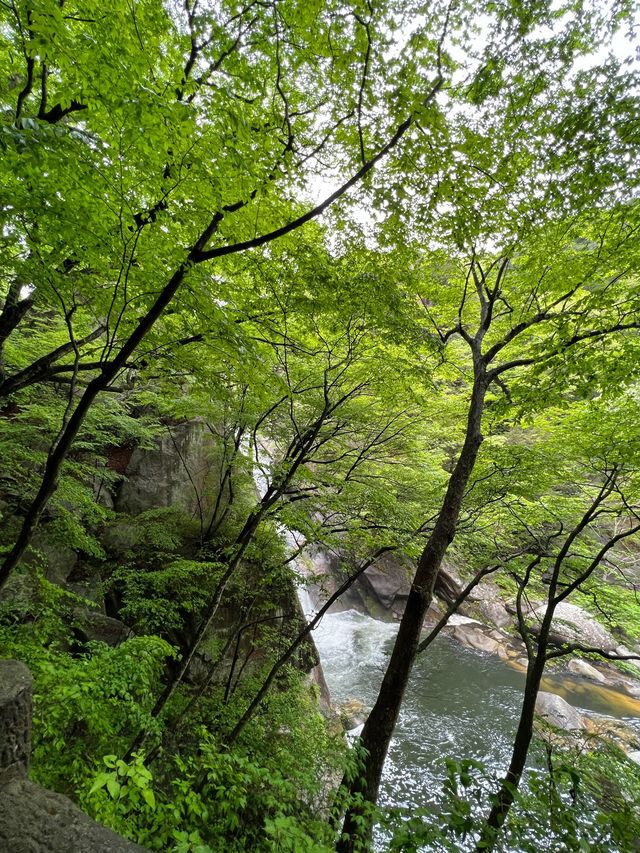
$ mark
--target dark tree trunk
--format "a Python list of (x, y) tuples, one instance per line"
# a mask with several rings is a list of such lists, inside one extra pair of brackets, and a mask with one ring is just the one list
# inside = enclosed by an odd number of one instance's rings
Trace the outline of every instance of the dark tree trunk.
[(17, 540), (0, 567), (0, 591), (26, 551), (43, 511), (56, 488), (61, 468), (90, 408), (98, 395), (109, 386), (168, 305), (183, 281), (192, 262), (190, 257), (178, 267), (150, 310), (140, 321), (138, 325), (113, 360), (103, 366), (101, 373), (88, 384), (77, 405), (48, 457), (40, 487), (26, 514)]
[[(388, 666), (376, 701), (362, 731), (360, 742), (366, 753), (361, 777), (349, 782), (343, 782), (351, 795), (369, 804), (376, 804), (382, 772), (387, 753), (416, 655), (425, 616), (432, 599), (437, 576), (448, 548), (454, 537), (464, 495), (482, 442), (481, 424), (486, 389), (485, 366), (481, 354), (474, 355), (474, 380), (468, 415), (464, 444), (450, 478), (444, 500), (432, 533), (420, 558)], [(345, 817), (342, 836), (336, 847), (339, 853), (352, 853), (365, 849), (369, 841), (372, 828), (363, 808), (353, 804), (348, 810)]]
[(546, 636), (543, 643), (539, 638), (539, 646), (534, 659), (529, 665), (518, 726), (513, 746), (509, 768), (501, 783), (493, 806), (482, 831), (476, 850), (486, 853), (494, 848), (498, 833), (506, 818), (513, 803), (526, 763), (532, 737), (536, 702), (545, 665), (545, 655), (547, 644)]

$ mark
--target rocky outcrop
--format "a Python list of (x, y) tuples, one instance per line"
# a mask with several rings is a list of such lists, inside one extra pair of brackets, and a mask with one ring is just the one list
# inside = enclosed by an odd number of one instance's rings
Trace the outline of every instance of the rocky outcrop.
[(0, 664), (0, 850), (9, 853), (144, 853), (144, 848), (130, 842), (92, 820), (65, 797), (50, 791), (27, 779), (30, 750), (32, 678), (26, 666), (18, 661), (4, 659)]
[(544, 692), (539, 692), (536, 701), (536, 713), (547, 723), (557, 728), (567, 731), (577, 731), (586, 729), (587, 725), (584, 717), (572, 706), (561, 697), (555, 694)]
[[(416, 565), (402, 553), (391, 553), (383, 556), (360, 576), (332, 607), (330, 613), (352, 609), (384, 621), (400, 618), (404, 610)], [(320, 548), (310, 549), (305, 565), (299, 566), (302, 573), (314, 579), (308, 589), (314, 602), (322, 602), (338, 588), (348, 575), (350, 567), (340, 554)], [(442, 572), (435, 593), (447, 602), (455, 597), (458, 588), (456, 579), (447, 572)], [(427, 618), (438, 619), (442, 612), (435, 600)]]
[[(608, 652), (614, 652), (619, 645), (610, 632), (594, 619), (592, 615), (579, 606), (565, 602), (561, 602), (556, 607), (549, 640), (556, 644), (569, 643), (577, 643), (587, 646), (601, 649)], [(535, 632), (537, 626), (544, 616), (546, 608), (542, 606), (532, 611), (531, 629)]]
[(178, 508), (195, 517), (201, 514), (206, 518), (215, 498), (219, 463), (215, 451), (215, 440), (204, 422), (195, 420), (166, 427), (166, 434), (156, 440), (155, 448), (150, 449), (134, 448), (123, 470), (126, 478), (122, 481), (114, 498), (114, 507), (117, 512), (135, 516), (148, 510), (169, 507)]

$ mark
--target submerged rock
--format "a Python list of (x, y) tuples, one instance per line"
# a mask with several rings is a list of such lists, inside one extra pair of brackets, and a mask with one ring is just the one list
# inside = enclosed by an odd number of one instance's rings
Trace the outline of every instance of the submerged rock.
[(359, 700), (351, 697), (339, 705), (337, 709), (339, 713), (341, 723), (345, 731), (351, 731), (363, 725), (369, 712), (364, 704)]

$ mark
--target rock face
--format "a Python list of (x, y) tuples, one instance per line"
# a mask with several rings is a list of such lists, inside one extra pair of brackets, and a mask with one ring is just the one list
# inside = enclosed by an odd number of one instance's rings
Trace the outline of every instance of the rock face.
[(570, 731), (587, 729), (585, 718), (578, 711), (561, 697), (555, 694), (544, 692), (539, 692), (536, 702), (536, 713), (540, 716), (548, 723), (560, 729)]
[(147, 510), (165, 507), (177, 507), (195, 516), (202, 512), (206, 515), (209, 510), (213, 492), (210, 485), (218, 470), (218, 463), (215, 457), (213, 438), (204, 423), (199, 421), (191, 421), (168, 427), (165, 435), (158, 440), (152, 450), (134, 449), (124, 469), (127, 479), (122, 482), (114, 499), (114, 507), (119, 512), (135, 516)]
[(143, 853), (144, 848), (130, 842), (92, 820), (65, 797), (54, 793), (28, 780), (26, 776), (30, 751), (32, 678), (26, 666), (18, 661), (4, 659), (0, 664), (0, 851), (8, 853), (137, 853)]
[(0, 780), (27, 774), (30, 753), (32, 677), (26, 666), (19, 661), (9, 660), (0, 662)]
[(512, 623), (512, 617), (502, 600), (500, 591), (497, 585), (486, 578), (478, 584), (470, 594), (465, 607), (472, 615), (476, 614), (481, 621), (503, 628)]
[[(357, 582), (356, 588), (363, 598), (370, 611), (380, 610), (390, 612), (396, 616), (401, 615), (404, 610), (409, 592), (412, 573), (412, 565), (408, 559), (402, 559), (392, 555), (386, 555), (374, 565), (370, 567)], [(370, 615), (378, 615), (374, 612)]]
[[(415, 563), (402, 554), (389, 553), (385, 555), (363, 573), (332, 607), (331, 613), (352, 609), (384, 621), (401, 618), (405, 607), (415, 569)], [(337, 554), (317, 548), (309, 553), (307, 570), (316, 580), (309, 588), (314, 601), (323, 601), (338, 588), (348, 575), (349, 568)], [(442, 572), (435, 593), (445, 600), (457, 594), (456, 581), (448, 572)], [(434, 620), (440, 617), (439, 605), (434, 600), (428, 619)]]

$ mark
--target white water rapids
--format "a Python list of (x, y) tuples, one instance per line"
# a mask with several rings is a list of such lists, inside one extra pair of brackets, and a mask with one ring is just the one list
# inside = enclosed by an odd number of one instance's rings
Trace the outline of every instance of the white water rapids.
[[(445, 773), (444, 757), (471, 758), (483, 762), (489, 770), (501, 774), (509, 763), (512, 740), (520, 709), (524, 675), (496, 657), (470, 650), (442, 636), (416, 661), (385, 768), (381, 804), (414, 808), (432, 806), (439, 797)], [(313, 634), (332, 699), (337, 704), (354, 697), (370, 707), (375, 700), (397, 629), (397, 624), (380, 621), (352, 610), (325, 615)], [(575, 693), (567, 697), (579, 709), (607, 714), (608, 709), (596, 695), (590, 695), (583, 682), (575, 681)], [(299, 595), (303, 609), (308, 618), (316, 611), (308, 593), (301, 588)], [(640, 728), (640, 718), (623, 718), (636, 728)]]

